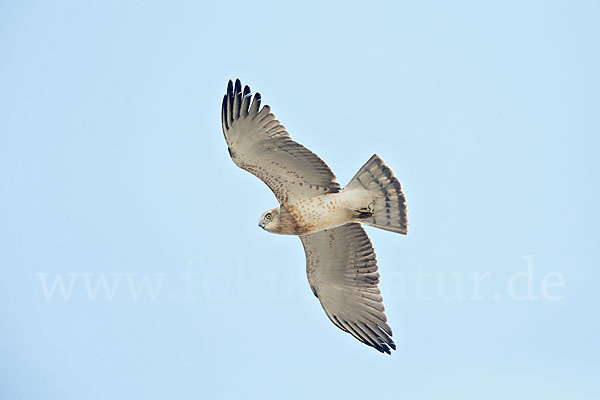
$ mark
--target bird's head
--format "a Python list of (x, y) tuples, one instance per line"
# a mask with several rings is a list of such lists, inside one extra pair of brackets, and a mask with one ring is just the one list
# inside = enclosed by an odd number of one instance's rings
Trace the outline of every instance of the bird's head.
[(279, 225), (279, 217), (280, 215), (279, 208), (273, 208), (263, 213), (259, 220), (258, 225), (267, 231), (272, 232), (277, 232)]

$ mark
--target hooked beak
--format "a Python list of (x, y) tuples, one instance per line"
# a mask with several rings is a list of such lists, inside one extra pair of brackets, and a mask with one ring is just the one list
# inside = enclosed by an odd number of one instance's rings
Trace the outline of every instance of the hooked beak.
[(263, 229), (265, 228), (265, 226), (264, 222), (259, 222), (258, 226)]

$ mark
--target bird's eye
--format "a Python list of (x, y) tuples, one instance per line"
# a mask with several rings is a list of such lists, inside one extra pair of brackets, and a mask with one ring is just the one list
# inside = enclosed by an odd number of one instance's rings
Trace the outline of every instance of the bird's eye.
[(265, 216), (266, 219), (269, 220), (272, 218), (272, 214), (271, 213), (267, 213)]

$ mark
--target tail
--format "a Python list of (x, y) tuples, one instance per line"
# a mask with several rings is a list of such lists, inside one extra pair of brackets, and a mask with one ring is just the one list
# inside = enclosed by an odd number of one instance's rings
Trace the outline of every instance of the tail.
[(408, 224), (406, 202), (400, 183), (392, 171), (376, 153), (365, 163), (347, 185), (344, 190), (355, 191), (353, 190), (366, 191), (365, 195), (369, 203), (362, 207), (355, 210), (354, 220), (375, 227), (402, 234), (407, 234)]

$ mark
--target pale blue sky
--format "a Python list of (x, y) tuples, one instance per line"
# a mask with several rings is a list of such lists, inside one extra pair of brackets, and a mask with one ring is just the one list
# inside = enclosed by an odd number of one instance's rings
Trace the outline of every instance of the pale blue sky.
[[(275, 2), (135, 2), (129, 1), (1, 2), (0, 7), (0, 352), (0, 398), (5, 399), (254, 398), (507, 399), (596, 399), (599, 394), (598, 196), (600, 3), (592, 1), (406, 2), (298, 2), (293, 6)], [(382, 156), (402, 181), (409, 205), (410, 231), (408, 237), (368, 228), (379, 261), (384, 299), (398, 349), (392, 356), (381, 355), (331, 325), (307, 285), (302, 246), (297, 238), (272, 235), (257, 228), (258, 216), (277, 203), (265, 185), (230, 162), (220, 129), (220, 104), (228, 79), (237, 77), (260, 93), (292, 135), (327, 161), (343, 185), (374, 152)]]

